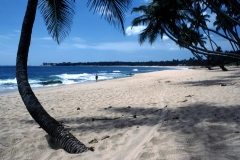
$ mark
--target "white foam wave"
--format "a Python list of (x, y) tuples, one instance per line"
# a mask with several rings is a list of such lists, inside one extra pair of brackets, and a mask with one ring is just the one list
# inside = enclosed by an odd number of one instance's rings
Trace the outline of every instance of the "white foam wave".
[(34, 80), (30, 79), (29, 82), (30, 84), (34, 84), (42, 82), (43, 81), (38, 80)]
[[(0, 80), (0, 89), (17, 89), (17, 81), (15, 77), (14, 79), (10, 79)], [(43, 85), (37, 83), (42, 82), (39, 80), (35, 80), (29, 79), (29, 83), (31, 87), (42, 87)]]
[(30, 86), (34, 88), (39, 87), (43, 87), (45, 85), (37, 84), (30, 84)]
[[(63, 84), (72, 84), (86, 82), (91, 81), (95, 81), (95, 74), (90, 74), (85, 73), (81, 74), (67, 74), (55, 75), (55, 76), (60, 78)], [(102, 74), (98, 74), (98, 80), (105, 80), (114, 78), (111, 76), (107, 76), (110, 74), (106, 73), (100, 73)]]
[[(67, 73), (65, 74), (53, 75), (46, 79), (46, 77), (44, 80), (39, 78), (40, 79), (29, 79), (29, 84), (30, 82), (31, 87), (35, 88), (40, 87), (52, 86), (56, 86), (64, 84), (66, 85), (71, 84), (88, 82), (95, 81), (95, 74), (97, 73), (91, 73), (73, 74), (67, 74)], [(116, 78), (118, 78), (126, 76), (125, 74), (120, 73), (120, 71), (118, 70), (114, 70), (114, 71), (110, 73), (104, 72), (98, 72), (98, 80), (108, 80)], [(0, 90), (11, 89), (17, 89), (17, 83), (16, 78), (12, 79), (8, 79), (2, 80), (0, 78)], [(45, 84), (42, 82), (47, 82), (50, 81), (60, 81), (63, 83), (53, 83)]]
[(81, 79), (81, 77), (87, 77), (91, 74), (84, 73), (82, 74), (68, 74), (54, 75), (62, 79)]
[(14, 79), (12, 79), (0, 80), (0, 85), (7, 84), (17, 84), (16, 78)]

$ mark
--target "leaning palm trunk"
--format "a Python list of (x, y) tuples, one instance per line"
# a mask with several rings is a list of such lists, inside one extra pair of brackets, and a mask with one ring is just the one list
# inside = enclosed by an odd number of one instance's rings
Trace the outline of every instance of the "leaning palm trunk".
[(16, 77), (18, 85), (19, 92), (24, 103), (27, 109), (33, 118), (40, 126), (42, 128), (53, 138), (60, 143), (64, 150), (70, 153), (81, 153), (89, 150), (88, 148), (70, 133), (64, 128), (62, 124), (61, 124), (49, 115), (44, 109), (34, 94), (32, 90), (28, 81), (27, 65), (29, 48), (30, 46), (32, 30), (35, 18), (38, 2), (38, 0), (29, 0), (28, 3), (27, 8), (23, 22), (22, 27), (20, 39), (18, 48), (16, 64)]

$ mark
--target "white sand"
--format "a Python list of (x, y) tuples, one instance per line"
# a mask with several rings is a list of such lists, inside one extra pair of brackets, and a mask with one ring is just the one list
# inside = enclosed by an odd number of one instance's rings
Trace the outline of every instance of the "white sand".
[[(67, 153), (42, 130), (30, 116), (25, 107), (18, 93), (0, 95), (0, 159), (6, 160), (9, 159), (54, 159), (59, 160), (78, 159), (91, 160), (95, 159), (108, 160), (140, 159), (145, 160), (151, 159), (156, 160), (164, 159), (168, 160), (179, 159), (185, 160), (196, 159), (240, 159), (240, 68), (227, 68), (231, 71), (225, 72), (218, 70), (214, 70), (210, 71), (203, 69), (168, 71), (157, 72), (135, 75), (131, 78), (111, 80), (94, 83), (57, 87), (35, 90), (35, 93), (44, 107), (51, 116), (62, 122), (70, 131), (74, 135), (82, 142), (88, 146), (95, 147), (95, 151), (75, 155)], [(95, 143), (88, 143), (96, 138)], [(76, 110), (79, 106), (80, 110)]]

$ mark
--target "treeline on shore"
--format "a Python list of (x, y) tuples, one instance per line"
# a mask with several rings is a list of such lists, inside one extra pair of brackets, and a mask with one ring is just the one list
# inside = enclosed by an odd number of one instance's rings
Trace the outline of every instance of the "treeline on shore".
[[(53, 63), (48, 63), (44, 62), (43, 65), (46, 66), (206, 66), (206, 64), (211, 64), (212, 66), (217, 65), (207, 59), (203, 59), (199, 60), (194, 57), (192, 58), (187, 59), (189, 60), (184, 59), (182, 60), (174, 59), (171, 61), (155, 61), (137, 62), (128, 62), (118, 61), (114, 61), (108, 62), (110, 61), (96, 62), (77, 62), (75, 63), (71, 62)], [(238, 60), (232, 60), (234, 59), (230, 60), (226, 63), (224, 64), (231, 65), (237, 65), (239, 64)]]

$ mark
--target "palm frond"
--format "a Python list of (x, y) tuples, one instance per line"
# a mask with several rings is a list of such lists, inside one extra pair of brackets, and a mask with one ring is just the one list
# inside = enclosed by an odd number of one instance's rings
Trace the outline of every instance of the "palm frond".
[(140, 44), (140, 45), (144, 44), (142, 43), (145, 42), (148, 37), (149, 29), (148, 28), (144, 28), (146, 29), (142, 30), (141, 34), (140, 32), (138, 39), (139, 37), (138, 41)]
[(91, 8), (89, 9), (94, 11), (94, 13), (98, 13), (102, 15), (101, 16), (105, 18), (105, 20), (109, 22), (109, 24), (110, 24), (119, 29), (125, 34), (124, 26), (124, 22), (125, 18), (124, 14), (130, 7), (132, 3), (132, 0), (88, 0), (87, 6)]
[(71, 29), (72, 22), (74, 14), (75, 14), (74, 10), (75, 6), (75, 0), (39, 0), (39, 8), (45, 23), (45, 24), (47, 27), (48, 32), (55, 41), (57, 41), (58, 44), (62, 42), (68, 35)]
[(154, 25), (153, 27), (153, 23), (154, 22), (150, 21), (148, 26), (139, 34), (139, 39), (138, 40), (140, 44), (140, 45), (144, 43), (146, 40), (147, 39), (151, 37), (152, 37), (152, 32)]
[(148, 6), (142, 5), (143, 6), (135, 7), (133, 8), (131, 13), (135, 12), (139, 12), (146, 13), (148, 12)]
[(160, 38), (163, 39), (163, 30), (162, 30), (160, 22), (155, 22), (155, 23), (152, 30), (151, 34), (149, 36), (149, 43), (152, 45), (156, 40), (159, 34), (160, 36)]
[(132, 21), (132, 26), (144, 25), (149, 24), (149, 22), (152, 20), (150, 18), (145, 16), (146, 15), (141, 15), (143, 16), (140, 16), (136, 18)]

